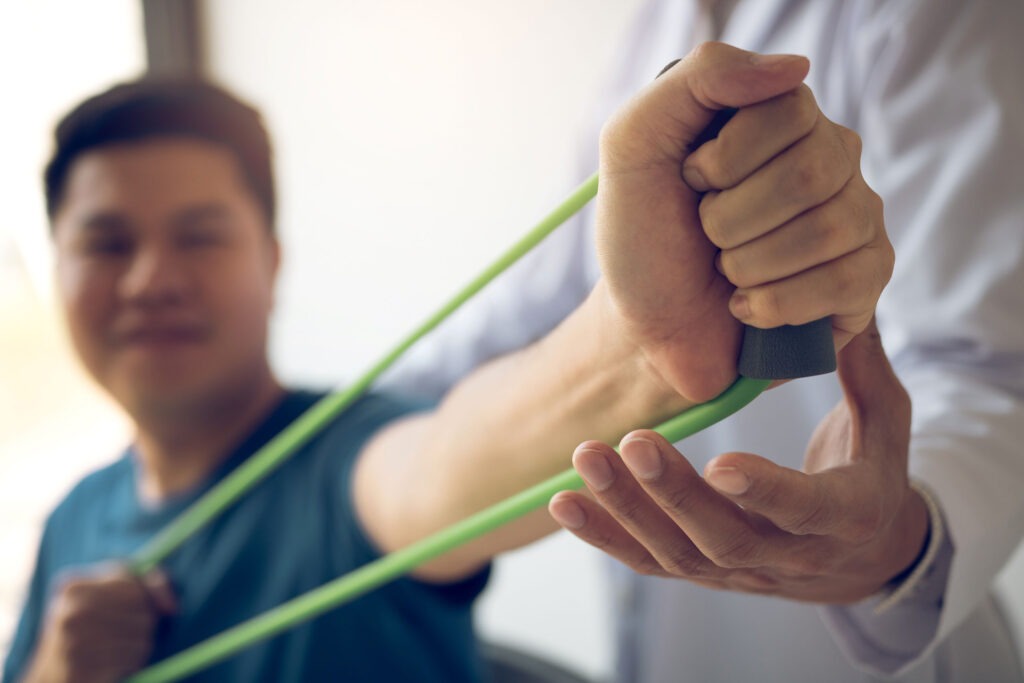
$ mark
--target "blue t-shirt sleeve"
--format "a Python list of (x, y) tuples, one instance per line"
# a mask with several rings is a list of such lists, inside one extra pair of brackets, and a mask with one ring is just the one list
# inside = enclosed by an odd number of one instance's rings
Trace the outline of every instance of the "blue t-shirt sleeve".
[(15, 634), (4, 664), (2, 683), (16, 683), (25, 673), (35, 650), (46, 608), (46, 600), (50, 574), (46, 559), (48, 539), (51, 534), (49, 521), (41, 540), (28, 592)]
[[(390, 393), (375, 393), (363, 399), (350, 414), (350, 419), (338, 425), (340, 437), (347, 443), (337, 451), (347, 451), (346, 457), (336, 457), (331, 460), (336, 469), (330, 477), (332, 481), (328, 495), (332, 518), (338, 520), (336, 544), (335, 564), (340, 574), (349, 571), (381, 557), (381, 553), (366, 533), (358, 517), (352, 495), (352, 476), (359, 453), (376, 432), (393, 421), (434, 407), (434, 403), (420, 398)], [(489, 566), (463, 580), (444, 584), (426, 583), (405, 579), (456, 605), (466, 604), (473, 601), (485, 587), (489, 574)]]

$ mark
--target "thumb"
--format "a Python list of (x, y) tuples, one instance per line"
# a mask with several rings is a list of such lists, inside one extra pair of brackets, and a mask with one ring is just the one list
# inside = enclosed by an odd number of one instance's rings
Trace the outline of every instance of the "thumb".
[[(602, 133), (602, 145), (613, 149), (614, 153), (602, 157), (601, 176), (639, 166), (648, 166), (661, 160), (680, 163), (702, 131), (707, 127), (716, 111), (726, 108), (739, 108), (767, 100), (796, 88), (808, 74), (809, 62), (805, 57), (790, 55), (761, 55), (720, 43), (704, 43), (668, 69), (612, 118)], [(637, 141), (649, 141), (646, 146)]]
[(178, 603), (171, 582), (165, 573), (159, 569), (155, 569), (141, 577), (141, 582), (153, 605), (160, 614), (169, 615), (178, 612)]
[[(895, 374), (882, 345), (875, 319), (873, 317), (867, 327), (850, 341), (837, 355), (837, 363), (839, 378), (847, 401), (862, 414), (870, 412), (873, 407), (880, 407), (885, 403), (884, 399), (894, 393), (906, 396), (906, 393)], [(892, 405), (885, 405), (885, 410), (892, 410)]]

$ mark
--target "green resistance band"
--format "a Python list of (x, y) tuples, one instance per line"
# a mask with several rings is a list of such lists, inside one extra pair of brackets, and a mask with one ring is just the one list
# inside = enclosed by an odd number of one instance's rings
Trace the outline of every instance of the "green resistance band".
[(189, 538), (279, 466), (364, 393), (372, 383), (411, 347), (495, 278), (538, 244), (592, 199), (597, 193), (598, 177), (595, 172), (563, 202), (464, 288), (451, 300), (426, 320), (352, 384), (341, 392), (324, 397), (205, 494), (130, 558), (127, 568), (137, 575), (142, 575), (153, 569)]
[[(572, 469), (506, 499), (466, 519), (253, 618), (162, 661), (128, 678), (128, 683), (160, 683), (179, 680), (228, 657), (242, 649), (350, 601), (467, 542), (485, 534), (544, 505), (558, 492), (583, 486), (578, 474)], [(598, 181), (596, 172), (524, 237), (343, 392), (322, 399), (187, 510), (130, 559), (129, 568), (139, 575), (149, 572), (190, 537), (264, 478), (350, 405), (408, 349), (509, 266), (523, 256), (596, 195)], [(656, 427), (670, 442), (679, 441), (718, 422), (744, 407), (769, 386), (772, 380), (830, 372), (835, 366), (828, 318), (804, 325), (766, 330), (746, 327), (739, 365), (740, 378), (721, 395)]]
[[(271, 637), (348, 602), (403, 575), (424, 563), (545, 505), (557, 491), (580, 488), (584, 483), (574, 469), (570, 468), (546, 481), (531, 487), (415, 543), (381, 558), (193, 646), (142, 671), (128, 679), (128, 683), (165, 683), (178, 680), (220, 661), (257, 642)], [(655, 428), (672, 443), (703, 430), (739, 410), (755, 398), (770, 384), (771, 380), (742, 377), (715, 399), (692, 408)]]

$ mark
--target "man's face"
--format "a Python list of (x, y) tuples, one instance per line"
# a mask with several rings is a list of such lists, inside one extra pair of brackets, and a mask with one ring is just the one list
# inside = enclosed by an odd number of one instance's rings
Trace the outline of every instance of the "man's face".
[(58, 287), (74, 345), (89, 371), (133, 416), (192, 413), (214, 407), (266, 379), (266, 338), (279, 252), (259, 205), (244, 183), (237, 161), (226, 147), (187, 138), (161, 138), (143, 142), (119, 144), (86, 152), (74, 161), (67, 179), (64, 198), (54, 218)]

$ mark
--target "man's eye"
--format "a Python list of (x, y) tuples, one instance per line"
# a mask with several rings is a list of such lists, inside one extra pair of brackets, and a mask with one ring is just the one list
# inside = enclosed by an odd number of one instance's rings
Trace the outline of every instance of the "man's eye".
[(224, 236), (218, 231), (208, 230), (200, 231), (190, 232), (180, 235), (177, 241), (180, 247), (188, 249), (202, 248), (219, 246), (225, 242)]
[(104, 256), (120, 256), (127, 255), (134, 247), (133, 243), (128, 239), (112, 237), (98, 238), (86, 241), (83, 246), (83, 251), (89, 255)]

